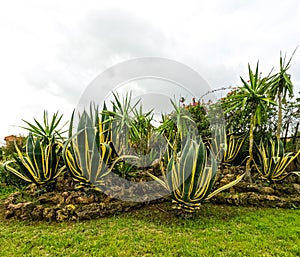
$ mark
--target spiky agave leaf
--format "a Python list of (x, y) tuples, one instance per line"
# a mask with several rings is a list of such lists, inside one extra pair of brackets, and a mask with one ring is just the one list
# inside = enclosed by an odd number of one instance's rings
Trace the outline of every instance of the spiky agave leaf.
[[(91, 186), (98, 190), (103, 181), (103, 177), (109, 173), (111, 169), (108, 168), (108, 164), (112, 151), (108, 143), (101, 142), (99, 123), (100, 121), (97, 107), (95, 113), (92, 113), (88, 114), (85, 110), (80, 116), (76, 135), (70, 135), (70, 137), (64, 145), (63, 154), (66, 166), (75, 180), (80, 182), (80, 187), (85, 186)], [(74, 113), (73, 113), (70, 126), (73, 127), (73, 123)]]
[(217, 172), (217, 162), (212, 154), (208, 155), (204, 144), (201, 139), (197, 141), (193, 139), (188, 139), (182, 151), (179, 155), (172, 154), (167, 166), (167, 170), (163, 172), (164, 178), (163, 180), (151, 174), (149, 174), (153, 179), (157, 181), (169, 191), (177, 209), (181, 208), (189, 212), (193, 212), (198, 208), (204, 200), (212, 197), (218, 193), (235, 185), (244, 177), (244, 174), (238, 177), (237, 179), (230, 183), (221, 187), (213, 192), (211, 192), (214, 184)]
[(223, 157), (223, 161), (226, 163), (232, 162), (235, 159), (244, 143), (246, 138), (245, 136), (240, 136), (230, 135), (229, 138), (230, 139), (226, 141), (226, 146)]
[[(39, 138), (34, 139), (32, 134), (30, 132), (26, 143), (26, 151), (24, 155), (16, 145), (17, 154), (18, 154), (14, 161), (5, 162), (4, 166), (5, 170), (11, 172), (22, 179), (28, 182), (33, 183), (37, 185), (42, 185), (52, 181), (65, 169), (65, 165), (61, 165), (61, 154), (63, 146), (61, 143), (55, 141), (54, 137), (46, 147)], [(13, 167), (12, 166), (13, 162), (19, 166), (19, 170)]]
[(287, 153), (284, 152), (284, 148), (283, 144), (281, 140), (275, 140), (270, 139), (266, 147), (261, 140), (258, 148), (259, 164), (255, 162), (255, 166), (262, 178), (271, 181), (269, 182), (282, 180), (289, 175), (294, 173), (298, 175), (300, 172), (293, 172), (287, 173), (285, 171), (288, 165), (300, 154), (300, 149), (295, 155), (291, 152)]

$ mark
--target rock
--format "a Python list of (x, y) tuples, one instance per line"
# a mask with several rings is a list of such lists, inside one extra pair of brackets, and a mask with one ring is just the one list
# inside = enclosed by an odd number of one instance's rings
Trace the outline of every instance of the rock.
[(222, 186), (231, 182), (226, 178), (225, 177), (221, 179), (220, 182), (221, 187)]
[(5, 214), (5, 218), (8, 219), (12, 218), (14, 215), (14, 211), (12, 210), (6, 210)]
[(13, 193), (10, 195), (9, 196), (4, 202), (4, 205), (7, 206), (12, 203), (13, 204), (17, 203), (15, 202), (23, 195), (19, 192), (14, 192), (16, 193)]
[(15, 216), (18, 218), (25, 219), (29, 216), (30, 216), (33, 209), (34, 209), (35, 205), (33, 202), (24, 202), (26, 203), (10, 204), (8, 205), (7, 210), (6, 217), (10, 217)]
[(82, 196), (80, 196), (74, 199), (75, 204), (89, 204), (94, 202), (94, 198), (92, 194), (90, 197)]
[(63, 196), (61, 197), (64, 197), (65, 200), (70, 194), (69, 192), (65, 191), (61, 194)]
[(56, 220), (59, 221), (63, 221), (67, 219), (68, 219), (68, 213), (64, 210), (58, 210), (56, 213)]
[(46, 193), (42, 195), (39, 197), (38, 198), (38, 199), (41, 204), (45, 204), (48, 203), (56, 205), (57, 204), (63, 204), (65, 201), (64, 197), (56, 192), (49, 192), (51, 193)]
[(239, 205), (240, 201), (239, 199), (239, 195), (236, 194), (232, 196), (232, 200), (235, 205)]
[(268, 195), (267, 197), (266, 195), (266, 199), (269, 201), (273, 201), (280, 200), (280, 198), (276, 196), (272, 195)]
[(45, 208), (43, 211), (43, 218), (48, 221), (53, 221), (55, 220), (56, 212), (54, 208)]
[(78, 216), (78, 219), (83, 220), (88, 220), (93, 218), (100, 217), (100, 208), (99, 204), (95, 203), (87, 205), (85, 205), (84, 208), (81, 208), (77, 210), (75, 210), (76, 215)]
[(298, 192), (296, 193), (300, 193), (300, 184), (293, 184), (293, 188)]
[(220, 180), (220, 184), (223, 185), (227, 184), (233, 181), (233, 179), (234, 181), (236, 177), (235, 174), (229, 174), (231, 173), (227, 174)]
[(44, 207), (41, 205), (37, 205), (33, 210), (31, 213), (31, 218), (34, 220), (43, 220), (43, 215)]
[(72, 178), (66, 173), (61, 175), (56, 178), (56, 185), (55, 187), (57, 191), (63, 191), (70, 190), (70, 191), (74, 189), (74, 182)]
[(231, 173), (231, 170), (229, 168), (225, 168), (220, 172), (224, 175), (227, 175)]
[(67, 204), (72, 204), (70, 203), (74, 204), (75, 202), (75, 200), (74, 199), (82, 195), (79, 193), (81, 192), (74, 191), (70, 192), (70, 193), (65, 200), (66, 205)]
[(36, 184), (33, 183), (31, 184), (30, 185), (26, 187), (26, 190), (29, 194), (34, 195), (36, 193), (37, 189), (38, 189)]
[(268, 195), (272, 195), (276, 192), (275, 191), (273, 188), (269, 187), (262, 187), (260, 190), (261, 193), (264, 194)]

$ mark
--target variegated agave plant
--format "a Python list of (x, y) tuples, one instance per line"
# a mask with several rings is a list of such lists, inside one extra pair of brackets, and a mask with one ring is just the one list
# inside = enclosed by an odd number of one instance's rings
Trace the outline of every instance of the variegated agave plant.
[(164, 187), (169, 191), (175, 205), (175, 208), (182, 209), (188, 212), (193, 212), (197, 209), (199, 209), (201, 204), (204, 200), (209, 199), (222, 191), (227, 189), (235, 185), (243, 178), (244, 174), (240, 176), (235, 180), (227, 184), (212, 192), (213, 186), (215, 182), (217, 171), (217, 162), (211, 153), (208, 157), (206, 148), (201, 139), (197, 140), (192, 139), (188, 139), (181, 153), (177, 154), (177, 155), (173, 153), (168, 162), (166, 170), (163, 170), (164, 179), (161, 179), (150, 174), (150, 176), (160, 183)]
[(267, 180), (270, 182), (278, 181), (282, 180), (289, 175), (296, 174), (300, 176), (300, 172), (289, 172), (291, 173), (286, 172), (287, 166), (300, 154), (300, 150), (295, 154), (291, 152), (285, 153), (283, 144), (281, 140), (277, 140), (275, 141), (271, 139), (266, 146), (261, 141), (258, 147), (259, 164), (255, 162), (256, 168), (262, 178)]
[(74, 117), (74, 113), (73, 113), (70, 124), (69, 134), (69, 138), (65, 144), (63, 151), (63, 155), (66, 166), (75, 181), (81, 182), (78, 187), (88, 186), (98, 190), (103, 181), (103, 177), (107, 175), (111, 170), (108, 166), (112, 151), (107, 138), (106, 132), (102, 128), (102, 122), (99, 118), (98, 109), (96, 108), (93, 114), (92, 107), (89, 115), (85, 110), (80, 116), (77, 131), (74, 136), (72, 133), (73, 123)]
[(209, 145), (210, 148), (215, 157), (219, 164), (220, 163), (229, 163), (231, 162), (235, 159), (239, 152), (246, 138), (245, 136), (227, 135), (226, 133), (226, 129), (224, 125), (216, 125), (213, 129), (213, 136), (212, 141)]
[[(26, 144), (26, 151), (24, 155), (16, 145), (17, 155), (14, 161), (9, 161), (4, 164), (4, 169), (14, 174), (27, 182), (34, 183), (38, 186), (53, 182), (53, 180), (66, 168), (62, 163), (62, 158), (61, 154), (63, 147), (63, 145), (55, 140), (53, 136), (49, 143), (45, 145), (38, 137), (36, 140), (30, 132)], [(20, 169), (14, 168), (16, 164)]]

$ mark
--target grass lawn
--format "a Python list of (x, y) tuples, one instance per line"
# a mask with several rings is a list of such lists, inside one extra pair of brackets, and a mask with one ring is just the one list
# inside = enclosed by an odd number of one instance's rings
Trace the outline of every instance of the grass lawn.
[[(166, 210), (169, 209), (167, 204), (159, 204), (112, 217), (82, 222), (65, 222), (61, 223), (33, 222), (0, 219), (0, 256), (173, 256), (296, 256), (300, 256), (300, 210), (267, 209), (221, 206), (209, 204), (204, 204), (202, 210), (194, 219), (186, 219), (178, 217)], [(6, 189), (5, 194), (9, 193)]]

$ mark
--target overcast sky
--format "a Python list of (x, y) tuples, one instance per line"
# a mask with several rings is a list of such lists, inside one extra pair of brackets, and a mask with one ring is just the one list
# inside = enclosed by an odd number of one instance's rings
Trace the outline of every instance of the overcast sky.
[[(300, 43), (300, 1), (296, 0), (276, 1), (278, 0), (250, 1), (235, 0), (183, 1), (99, 1), (24, 0), (1, 1), (0, 8), (0, 73), (1, 93), (0, 108), (1, 112), (0, 143), (6, 135), (24, 133), (24, 131), (12, 125), (23, 125), (21, 119), (32, 121), (32, 117), (41, 118), (44, 108), (51, 113), (57, 110), (69, 117), (71, 110), (75, 107), (88, 84), (99, 74), (113, 65), (132, 58), (148, 56), (168, 58), (182, 63), (197, 71), (209, 84), (213, 88), (239, 84), (241, 76), (246, 77), (248, 62), (254, 67), (259, 59), (261, 70), (266, 74), (274, 67), (278, 67), (280, 51), (286, 52), (289, 56)], [(296, 90), (300, 92), (300, 48), (293, 59), (290, 71)]]

